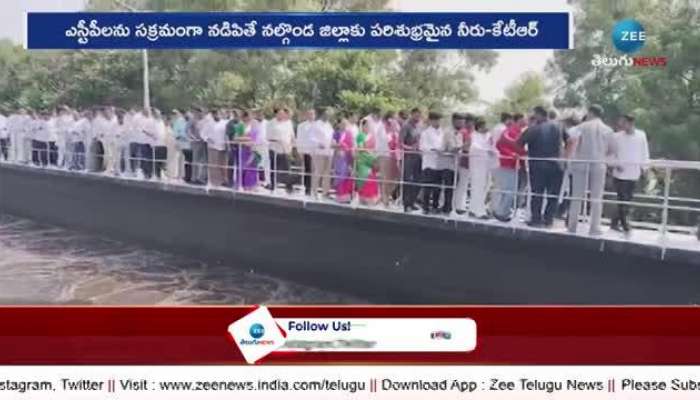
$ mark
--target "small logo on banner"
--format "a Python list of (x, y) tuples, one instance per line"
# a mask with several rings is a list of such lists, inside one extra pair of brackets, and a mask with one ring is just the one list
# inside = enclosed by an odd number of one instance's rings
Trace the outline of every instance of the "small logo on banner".
[(616, 23), (612, 31), (612, 41), (617, 50), (624, 53), (634, 53), (640, 50), (644, 47), (646, 40), (646, 32), (641, 23), (633, 19), (626, 19)]
[(258, 323), (254, 323), (250, 328), (249, 332), (251, 337), (255, 339), (259, 339), (263, 336), (265, 331), (264, 327), (260, 324)]
[(445, 331), (432, 331), (430, 335), (431, 339), (439, 339), (450, 340), (452, 336), (451, 332)]
[(283, 346), (285, 341), (284, 333), (276, 323), (269, 311), (266, 307), (260, 307), (242, 318), (228, 326), (228, 330), (245, 359), (250, 364), (254, 363)]

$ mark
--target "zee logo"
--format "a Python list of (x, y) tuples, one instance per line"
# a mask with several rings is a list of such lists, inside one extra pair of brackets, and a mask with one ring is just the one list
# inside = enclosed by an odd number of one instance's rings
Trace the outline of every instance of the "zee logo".
[(255, 324), (252, 324), (249, 330), (250, 336), (254, 339), (259, 339), (264, 336), (265, 330), (262, 324), (258, 323), (253, 323)]
[(633, 53), (638, 51), (645, 45), (646, 37), (646, 33), (644, 28), (637, 20), (631, 19), (626, 19), (616, 23), (612, 32), (612, 40), (615, 47), (620, 51), (624, 53)]

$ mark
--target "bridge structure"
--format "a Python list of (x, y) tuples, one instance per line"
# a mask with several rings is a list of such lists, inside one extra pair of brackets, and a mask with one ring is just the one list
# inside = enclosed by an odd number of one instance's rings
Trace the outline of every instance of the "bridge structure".
[[(654, 160), (649, 164), (661, 178), (654, 193), (639, 193), (627, 204), (634, 208), (650, 210), (643, 220), (632, 221), (634, 230), (630, 236), (611, 230), (592, 237), (586, 232), (588, 197), (582, 198), (581, 227), (575, 235), (568, 232), (561, 220), (550, 229), (528, 227), (522, 218), (514, 218), (509, 222), (476, 219), (461, 215), (424, 215), (420, 213), (405, 213), (401, 207), (366, 206), (355, 202), (347, 204), (306, 196), (300, 191), (289, 194), (283, 191), (244, 191), (229, 187), (196, 186), (177, 180), (143, 180), (127, 174), (116, 176), (103, 172), (71, 171), (53, 166), (41, 166), (18, 162), (0, 161), (0, 212), (180, 253), (212, 262), (227, 262), (249, 271), (293, 280), (300, 283), (359, 296), (376, 303), (409, 304), (466, 303), (481, 304), (700, 304), (700, 243), (696, 225), (672, 223), (677, 220), (693, 220), (700, 212), (700, 199), (675, 194), (673, 189), (674, 177), (695, 179), (692, 174), (700, 174), (700, 162)], [(611, 192), (601, 200), (607, 205), (620, 204)], [(526, 184), (513, 202), (531, 197)], [(564, 191), (558, 200), (572, 199)]]

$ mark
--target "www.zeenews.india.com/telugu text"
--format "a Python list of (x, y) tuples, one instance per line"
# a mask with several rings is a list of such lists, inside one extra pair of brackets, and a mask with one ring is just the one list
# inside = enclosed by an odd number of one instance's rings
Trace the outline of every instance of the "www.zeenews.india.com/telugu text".
[(49, 381), (43, 380), (27, 381), (5, 380), (0, 382), (0, 392), (14, 392), (18, 393), (39, 392), (115, 392), (119, 391), (124, 392), (154, 391), (165, 392), (207, 392), (230, 391), (234, 392), (243, 391), (332, 391), (353, 393), (367, 390), (370, 382), (322, 379), (317, 380), (291, 381), (278, 379), (272, 380), (225, 380), (161, 381), (154, 381), (146, 379), (109, 379), (105, 380), (75, 379), (63, 378), (57, 381)]
[(700, 380), (688, 378), (659, 379), (654, 381), (642, 380), (627, 377), (619, 378), (582, 380), (578, 379), (537, 379), (520, 377), (508, 379), (479, 376), (443, 379), (402, 379), (379, 375), (375, 377), (367, 376), (362, 379), (333, 379), (320, 377), (316, 379), (253, 379), (245, 380), (225, 379), (179, 380), (136, 378), (132, 377), (126, 378), (89, 379), (81, 377), (27, 380), (0, 379), (0, 398), (4, 393), (11, 394), (36, 395), (45, 396), (47, 392), (57, 393), (119, 393), (123, 395), (133, 395), (140, 399), (151, 394), (156, 395), (163, 392), (208, 394), (217, 398), (216, 394), (236, 392), (265, 393), (311, 393), (337, 395), (360, 393), (443, 393), (458, 396), (462, 393), (472, 393), (477, 396), (500, 393), (507, 393), (514, 398), (526, 398), (530, 395), (565, 393), (609, 395), (613, 393), (632, 393), (639, 394), (651, 392), (661, 394), (700, 392)]

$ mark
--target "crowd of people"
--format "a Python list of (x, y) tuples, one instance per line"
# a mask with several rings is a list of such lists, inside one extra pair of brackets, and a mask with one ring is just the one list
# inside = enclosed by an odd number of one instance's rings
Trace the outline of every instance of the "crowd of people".
[[(635, 185), (650, 161), (646, 133), (636, 127), (633, 115), (621, 115), (614, 130), (602, 120), (603, 109), (593, 104), (581, 121), (572, 116), (558, 120), (555, 111), (536, 106), (528, 116), (518, 113), (500, 115), (500, 122), (490, 127), (483, 117), (458, 112), (446, 117), (434, 110), (426, 114), (420, 109), (383, 113), (375, 107), (364, 117), (351, 113), (340, 114), (329, 109), (305, 109), (295, 125), (290, 109), (279, 106), (269, 117), (259, 110), (206, 109), (174, 110), (165, 117), (156, 109), (119, 109), (109, 106), (77, 111), (65, 106), (52, 111), (19, 110), (0, 117), (0, 160), (116, 175), (187, 182), (194, 185), (224, 186), (247, 191), (273, 190), (282, 186), (289, 194), (302, 185), (306, 196), (342, 203), (356, 202), (383, 207), (402, 207), (407, 212), (457, 214), (485, 220), (493, 218), (506, 222), (515, 217), (519, 209), (527, 208), (530, 226), (548, 228), (568, 208), (567, 228), (576, 233), (583, 204), (590, 204), (590, 235), (600, 235), (606, 174), (611, 170), (619, 203), (612, 221), (612, 229), (630, 232), (627, 203), (632, 199)], [(526, 184), (530, 186), (530, 199), (524, 197)]]

